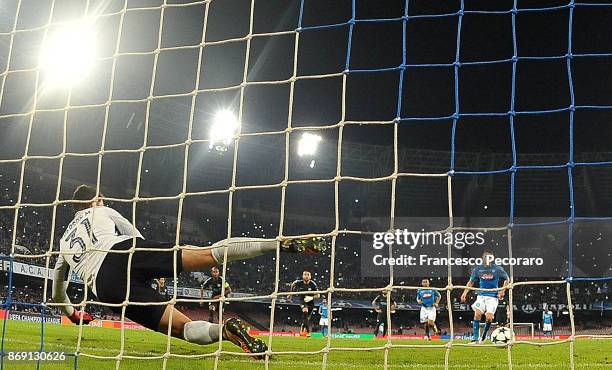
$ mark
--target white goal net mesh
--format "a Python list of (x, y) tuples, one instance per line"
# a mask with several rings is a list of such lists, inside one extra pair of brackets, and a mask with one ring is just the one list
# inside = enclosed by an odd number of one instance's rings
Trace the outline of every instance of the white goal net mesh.
[[(0, 211), (12, 213), (10, 254), (4, 258), (13, 266), (14, 261), (41, 261), (50, 270), (58, 253), (59, 213), (72, 202), (64, 189), (73, 188), (76, 182), (64, 173), (66, 166), (76, 160), (86, 160), (95, 173), (91, 181), (101, 193), (106, 177), (133, 177), (131, 196), (105, 195), (105, 200), (129, 207), (129, 219), (137, 226), (138, 207), (155, 202), (177, 201), (176, 221), (169, 233), (174, 236), (175, 252), (185, 248), (181, 233), (194, 222), (184, 217), (187, 200), (209, 196), (222, 197), (228, 225), (221, 238), (237, 236), (235, 229), (237, 196), (242, 192), (276, 190), (279, 196), (277, 233), (266, 237), (280, 241), (298, 237), (322, 236), (331, 239), (326, 284), (318, 291), (332, 307), (337, 297), (351, 293), (414, 292), (421, 286), (398, 284), (391, 265), (387, 284), (369, 287), (350, 286), (337, 281), (337, 270), (343, 268), (338, 260), (339, 239), (349, 236), (371, 235), (372, 231), (346, 226), (341, 217), (343, 184), (351, 183), (372, 186), (385, 183), (388, 188), (388, 230), (397, 229), (398, 185), (403, 179), (422, 178), (444, 183), (448, 222), (443, 231), (467, 229), (455, 225), (453, 187), (458, 176), (488, 174), (456, 170), (455, 127), (465, 114), (459, 110), (459, 78), (462, 18), (467, 14), (462, 0), (458, 10), (446, 15), (458, 20), (454, 61), (444, 65), (454, 72), (455, 111), (442, 118), (452, 123), (451, 165), (436, 172), (404, 171), (402, 152), (398, 147), (400, 124), (414, 119), (404, 117), (402, 106), (402, 91), (406, 71), (430, 64), (410, 65), (406, 59), (406, 25), (421, 16), (410, 16), (407, 2), (403, 13), (394, 19), (403, 29), (402, 46), (404, 54), (399, 67), (359, 69), (351, 65), (351, 47), (356, 25), (392, 21), (383, 19), (359, 19), (355, 13), (356, 1), (349, 2), (349, 19), (339, 23), (303, 26), (305, 0), (291, 3), (298, 15), (297, 28), (260, 32), (255, 25), (258, 7), (267, 7), (262, 0), (243, 1), (248, 26), (235, 25), (245, 31), (244, 35), (219, 38), (209, 37), (210, 24), (223, 14), (225, 0), (169, 1), (154, 5), (155, 1), (82, 1), (66, 16), (66, 1), (49, 1), (36, 10), (38, 20), (32, 20), (33, 1), (18, 0), (2, 8), (4, 23), (0, 32), (5, 60), (0, 73), (0, 126), (15, 121), (25, 122), (25, 140), (19, 156), (0, 159), (0, 165), (14, 168), (16, 197), (0, 205)], [(375, 346), (361, 347), (334, 346), (333, 336), (328, 336), (325, 346), (315, 351), (278, 351), (274, 336), (278, 302), (290, 295), (282, 279), (281, 253), (276, 251), (274, 270), (262, 272), (273, 276), (273, 290), (264, 294), (203, 299), (178, 295), (179, 281), (175, 261), (172, 291), (168, 303), (174, 307), (186, 304), (220, 302), (219, 322), (224, 318), (224, 305), (255, 299), (270, 300), (268, 335), (265, 340), (269, 348), (264, 361), (266, 369), (282, 355), (320, 355), (322, 369), (331, 367), (330, 354), (341, 351), (381, 351), (385, 370), (389, 367), (391, 353), (407, 348), (439, 348), (445, 350), (444, 368), (450, 368), (453, 348), (469, 344), (456, 339), (455, 294), (465, 288), (466, 277), (457, 282), (449, 265), (446, 281), (435, 289), (441, 292), (448, 317), (449, 341), (439, 344), (404, 344), (389, 337)], [(97, 56), (94, 63), (104, 69), (103, 83), (87, 86), (96, 91), (95, 98), (82, 100), (83, 88), (70, 87), (66, 80), (61, 93), (49, 92), (47, 69), (37, 61), (23, 62), (23, 43), (30, 37), (42, 45), (58, 30), (82, 18), (102, 27), (112, 41), (105, 44), (106, 54)], [(346, 115), (350, 75), (369, 73), (395, 72), (399, 77), (397, 115), (388, 119), (352, 119)], [(356, 153), (343, 142), (347, 128), (354, 126), (387, 126), (391, 132), (392, 144), (388, 146), (391, 171), (373, 176), (348, 175), (342, 170), (347, 157)], [(297, 235), (287, 231), (288, 189), (308, 185), (330, 186), (334, 222), (329, 230), (313, 231)], [(120, 345), (115, 353), (100, 355), (83, 346), (83, 326), (79, 328), (75, 357), (115, 360), (118, 369), (124, 360), (163, 360), (163, 368), (170, 368), (172, 359), (213, 358), (215, 370), (225, 358), (249, 355), (227, 349), (232, 345), (220, 340), (216, 350), (197, 354), (175, 353), (168, 332), (166, 352), (144, 356), (130, 354), (126, 344), (129, 339), (124, 307), (134, 303), (127, 300), (122, 304)], [(333, 80), (338, 82), (339, 120), (330, 124), (294, 122), (294, 106), (297, 84), (315, 80)], [(317, 178), (291, 178), (291, 163), (300, 134), (330, 132), (336, 136), (331, 175)], [(342, 56), (345, 65), (324, 73), (300, 73), (302, 39), (307, 34), (342, 26), (346, 31)], [(287, 86), (288, 95), (282, 109), (286, 114), (286, 125), (273, 130), (259, 130), (245, 124), (246, 96), (250, 87)], [(251, 138), (278, 138), (281, 152), (277, 159), (280, 177), (277, 181), (261, 181), (248, 184), (241, 180), (241, 149)], [(237, 125), (229, 140), (203, 138), (199, 112), (202, 97), (209, 98), (216, 94), (233, 96)], [(517, 345), (547, 346), (569, 343), (569, 365), (574, 369), (574, 343), (577, 338), (572, 300), (572, 267), (565, 279), (516, 281), (511, 268), (508, 297), (509, 305), (513, 307), (514, 291), (530, 285), (564, 286), (571, 327), (567, 339), (549, 341), (513, 340), (507, 347), (508, 366), (513, 369), (513, 348)], [(221, 152), (229, 167), (229, 186), (192, 191), (190, 177), (197, 146)], [(291, 45), (291, 53), (274, 57), (290, 60), (289, 75), (280, 79), (253, 80), (249, 76), (264, 63), (252, 54), (261, 52), (263, 42), (280, 38)], [(142, 189), (150, 170), (157, 165), (150, 153), (172, 149), (179, 170), (172, 174), (181, 180), (176, 193), (160, 195)], [(185, 139), (169, 143), (152, 136), (157, 105), (172, 99), (182, 101), (186, 111), (178, 114)], [(226, 45), (242, 45), (238, 52), (227, 57), (227, 64), (240, 67), (232, 84), (220, 87), (203, 84), (207, 69), (207, 52)], [(49, 210), (48, 246), (35, 253), (25, 252), (20, 237), (24, 217), (38, 209)], [(141, 141), (133, 142), (127, 133), (125, 145), (109, 145), (107, 137), (118, 129), (113, 121), (114, 107), (138, 104), (144, 118), (141, 123), (132, 123), (134, 116), (127, 117), (126, 132), (138, 125), (142, 133)], [(32, 171), (42, 178), (45, 174), (33, 165), (46, 161), (58, 164), (51, 179), (56, 179), (53, 199), (42, 202), (28, 200), (27, 178)], [(100, 129), (89, 135), (99, 137), (98, 148), (87, 151), (71, 149), (71, 135), (88, 129), (73, 122), (82, 111), (98, 111)], [(61, 133), (59, 153), (45, 153), (35, 147), (45, 138), (36, 137), (37, 124), (51, 116), (60, 117), (53, 128)], [(132, 175), (105, 170), (105, 158), (137, 157)], [(178, 44), (171, 36), (172, 28), (181, 27), (180, 17), (185, 17), (185, 27), (199, 26), (192, 43)], [(140, 33), (155, 34), (154, 45), (130, 51), (124, 44), (126, 39)], [(175, 79), (178, 88), (163, 88), (172, 82), (159, 70), (170, 66), (175, 69), (191, 69), (195, 79)], [(508, 255), (512, 257), (512, 237), (515, 227), (512, 223), (498, 228), (473, 227), (469, 229), (499, 232), (507, 237)], [(87, 305), (113, 306), (93, 299), (85, 285), (82, 301), (73, 303), (82, 309)], [(130, 62), (141, 58), (148, 59), (132, 76), (133, 81), (126, 81), (124, 73)], [(529, 113), (515, 110), (513, 94), (509, 112), (495, 113), (509, 119), (511, 128), (516, 116)], [(505, 172), (512, 177), (512, 190), (517, 171), (524, 170), (516, 162), (516, 150), (513, 146), (514, 160)], [(173, 54), (189, 53), (193, 58), (191, 65), (164, 58)], [(45, 274), (42, 302), (48, 302), (48, 288), (52, 282)], [(571, 189), (572, 168), (580, 165), (572, 157), (566, 166)], [(135, 94), (130, 84), (146, 84), (146, 95)], [(519, 57), (514, 39), (514, 53), (506, 62), (515, 67)], [(22, 105), (13, 92), (22, 88), (28, 91)], [(516, 5), (504, 13), (514, 19), (521, 11)], [(573, 101), (561, 111), (573, 114), (578, 107)], [(187, 13), (197, 13), (199, 18), (195, 23), (187, 21)], [(391, 314), (387, 311), (387, 330), (393, 331)], [(4, 309), (20, 299), (9, 295)], [(571, 12), (577, 5), (572, 1), (562, 8)], [(513, 310), (509, 310), (509, 327), (514, 328)], [(532, 323), (523, 332), (533, 338)], [(138, 27), (127, 23), (143, 16)], [(222, 274), (224, 280), (230, 264), (224, 263)], [(575, 216), (573, 212), (564, 223), (571, 225)], [(571, 70), (571, 49), (566, 67)], [(448, 257), (455, 255), (449, 243)], [(517, 77), (512, 73), (513, 92)], [(482, 59), (471, 64), (489, 63)], [(390, 246), (389, 256), (396, 255)], [(145, 15), (153, 15), (154, 23)], [(310, 167), (317, 166), (313, 158)], [(49, 308), (58, 304), (46, 303)]]

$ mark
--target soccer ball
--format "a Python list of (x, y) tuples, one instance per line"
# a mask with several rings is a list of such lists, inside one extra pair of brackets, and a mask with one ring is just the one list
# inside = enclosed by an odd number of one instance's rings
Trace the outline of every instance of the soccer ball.
[(494, 344), (505, 344), (507, 343), (513, 338), (514, 334), (511, 330), (510, 328), (504, 327), (499, 327), (492, 332), (491, 337), (490, 336), (491, 340)]

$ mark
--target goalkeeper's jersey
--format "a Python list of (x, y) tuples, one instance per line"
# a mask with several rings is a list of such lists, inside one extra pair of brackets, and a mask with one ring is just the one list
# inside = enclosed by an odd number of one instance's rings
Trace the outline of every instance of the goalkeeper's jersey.
[(70, 269), (91, 288), (96, 295), (95, 278), (109, 250), (116, 244), (134, 237), (143, 238), (141, 234), (129, 221), (116, 211), (103, 205), (86, 209), (77, 212), (74, 218), (67, 227), (65, 232), (60, 241), (60, 254), (54, 269), (64, 271), (67, 277)]
[[(317, 286), (315, 282), (311, 280), (307, 282), (302, 279), (297, 279), (292, 284), (291, 291), (301, 292), (306, 291), (317, 291)], [(306, 297), (313, 297), (313, 295), (301, 295), (300, 299), (302, 304), (306, 304), (315, 305), (313, 299), (306, 301)]]

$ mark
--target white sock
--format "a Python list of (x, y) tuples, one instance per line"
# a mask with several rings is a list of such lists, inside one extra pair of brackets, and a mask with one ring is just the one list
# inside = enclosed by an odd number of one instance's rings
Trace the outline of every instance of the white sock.
[(275, 240), (269, 240), (253, 238), (239, 238), (237, 237), (223, 240), (213, 244), (212, 255), (215, 260), (218, 264), (222, 264), (224, 261), (224, 252), (227, 247), (227, 262), (232, 261), (253, 258), (276, 250), (278, 242)]
[(183, 336), (186, 341), (193, 343), (204, 345), (213, 343), (218, 342), (219, 338), (219, 325), (205, 321), (190, 321), (184, 325)]

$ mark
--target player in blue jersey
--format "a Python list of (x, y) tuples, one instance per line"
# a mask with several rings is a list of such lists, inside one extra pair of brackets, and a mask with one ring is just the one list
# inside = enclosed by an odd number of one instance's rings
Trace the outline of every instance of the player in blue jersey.
[(318, 310), (320, 315), (320, 319), (319, 324), (321, 328), (322, 335), (326, 338), (328, 333), (329, 315), (329, 307), (325, 298), (323, 298), (323, 299), (319, 306), (318, 305)]
[(436, 290), (429, 288), (430, 284), (430, 280), (426, 278), (422, 280), (422, 289), (417, 290), (417, 297), (416, 299), (417, 303), (421, 305), (420, 316), (420, 321), (424, 326), (427, 340), (431, 340), (431, 331), (438, 335), (438, 330), (435, 324), (438, 304), (439, 304), (441, 297), (440, 293)]
[(543, 331), (544, 335), (547, 335), (552, 336), (553, 315), (553, 312), (548, 309), (544, 309), (542, 317), (543, 319)]
[[(479, 288), (484, 289), (495, 289), (499, 288), (499, 280), (503, 280), (502, 289), (498, 291), (479, 291), (476, 301), (471, 307), (474, 311), (473, 328), (473, 336), (472, 343), (484, 342), (486, 338), (495, 314), (499, 300), (504, 298), (505, 292), (505, 288), (509, 282), (509, 277), (502, 267), (493, 264), (494, 256), (492, 252), (486, 251), (482, 255), (483, 264), (475, 267), (467, 284), (467, 287), (472, 287), (477, 280), (479, 283)], [(484, 312), (486, 319), (484, 330), (481, 337), (479, 336), (480, 321)], [(461, 303), (466, 302), (469, 289), (465, 288), (461, 296)]]

